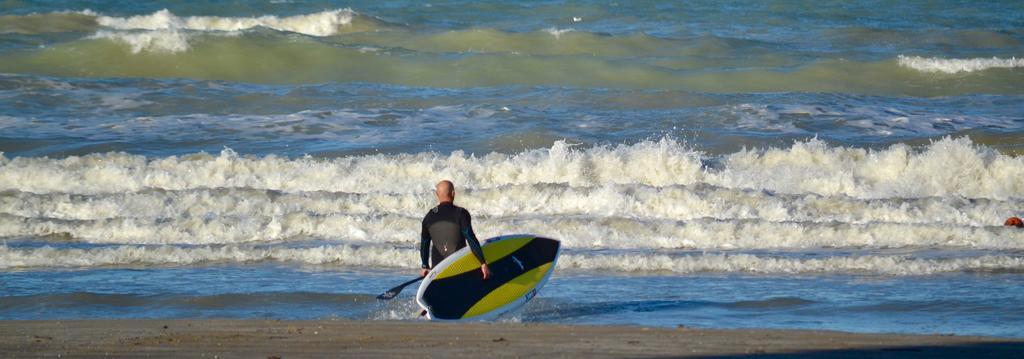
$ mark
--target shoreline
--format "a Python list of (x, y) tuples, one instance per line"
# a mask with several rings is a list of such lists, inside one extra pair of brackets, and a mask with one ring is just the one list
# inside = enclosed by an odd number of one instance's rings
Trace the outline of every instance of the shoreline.
[(88, 320), (0, 321), (0, 352), (5, 357), (116, 357), (269, 358), (318, 357), (402, 357), (427, 355), (431, 357), (519, 357), (536, 355), (566, 357), (734, 357), (776, 355), (822, 358), (845, 357), (923, 357), (936, 358), (975, 357), (1010, 357), (1024, 352), (1024, 338), (940, 335), (870, 334), (812, 330), (759, 329), (708, 329), (506, 323), (442, 323), (414, 321), (313, 320), (309, 321), (240, 319), (102, 319)]

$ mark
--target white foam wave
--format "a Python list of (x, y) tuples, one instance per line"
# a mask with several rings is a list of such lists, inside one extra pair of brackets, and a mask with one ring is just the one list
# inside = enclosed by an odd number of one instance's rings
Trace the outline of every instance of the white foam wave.
[[(844, 197), (782, 196), (766, 193), (711, 188), (620, 186), (577, 188), (555, 185), (529, 185), (466, 191), (459, 203), (474, 210), (477, 233), (482, 237), (525, 231), (557, 237), (569, 248), (642, 248), (665, 249), (690, 248), (719, 249), (852, 247), (919, 247), (1024, 248), (1024, 231), (1008, 231), (1000, 226), (1005, 214), (1017, 210), (1015, 201), (964, 200), (933, 198), (914, 200), (881, 200), (863, 201)], [(314, 238), (351, 240), (378, 243), (413, 243), (417, 240), (420, 217), (433, 204), (429, 194), (340, 194), (321, 192), (286, 193), (239, 189), (199, 190), (100, 195), (36, 194), (21, 192), (0, 194), (0, 222), (0, 236), (13, 237), (65, 236), (89, 243), (194, 244), (261, 242)]]
[(279, 241), (312, 236), (319, 238), (372, 241), (376, 243), (398, 242), (409, 243), (418, 238), (416, 230), (420, 219), (397, 216), (377, 217), (338, 215), (323, 216), (296, 213), (279, 217), (246, 216), (242, 217), (203, 216), (174, 219), (152, 219), (124, 218), (88, 221), (76, 221), (45, 219), (32, 219), (0, 215), (0, 236), (5, 237), (61, 235), (69, 236), (83, 242), (96, 243), (179, 244), (205, 244)]
[(188, 50), (190, 46), (186, 35), (177, 30), (168, 30), (137, 32), (126, 32), (101, 30), (89, 37), (95, 39), (107, 39), (123, 43), (129, 46), (132, 53), (137, 54), (142, 52), (173, 53), (183, 52)]
[[(930, 259), (885, 255), (841, 256), (808, 259), (746, 254), (697, 254), (693, 255), (639, 254), (608, 255), (604, 254), (563, 254), (559, 260), (558, 268), (565, 269), (604, 270), (628, 272), (668, 272), (681, 274), (709, 272), (775, 274), (838, 273), (897, 275), (924, 275), (952, 272), (993, 271), (1024, 271), (1024, 257), (992, 255), (975, 257)], [(122, 246), (85, 249), (61, 249), (50, 247), (24, 249), (0, 246), (0, 269), (19, 269), (45, 267), (75, 267), (173, 265), (189, 265), (224, 262), (237, 263), (268, 261), (294, 262), (303, 264), (413, 268), (418, 259), (418, 253), (410, 248), (365, 246), (334, 245), (309, 248), (267, 248), (232, 246), (214, 247)]]
[(559, 29), (555, 27), (551, 27), (553, 28), (548, 28), (544, 30), (546, 32), (550, 34), (556, 38), (556, 39), (560, 39), (560, 38), (563, 34), (575, 31), (575, 30), (571, 28)]
[(898, 61), (899, 65), (924, 72), (935, 72), (953, 74), (963, 72), (967, 73), (997, 68), (1017, 68), (1024, 67), (1024, 58), (1001, 58), (997, 57), (987, 58), (956, 59), (930, 58), (915, 56), (910, 56), (898, 55)]
[(568, 254), (560, 257), (558, 265), (563, 268), (574, 268), (592, 270), (606, 270), (636, 272), (653, 272), (689, 273), (712, 272), (778, 274), (848, 273), (892, 275), (927, 275), (940, 273), (961, 272), (1024, 271), (1024, 258), (1012, 256), (985, 256), (965, 258), (937, 259), (925, 259), (902, 256), (879, 256), (871, 255), (851, 257), (832, 257), (813, 259), (802, 259), (778, 257), (764, 257), (747, 254), (679, 256), (661, 255), (574, 255)]
[(205, 16), (178, 17), (165, 8), (152, 14), (127, 17), (116, 17), (87, 14), (96, 16), (96, 21), (103, 28), (89, 38), (106, 39), (126, 43), (131, 49), (132, 53), (151, 52), (177, 53), (186, 51), (190, 48), (188, 31), (215, 32), (219, 35), (226, 36), (236, 35), (241, 31), (262, 27), (320, 37), (338, 34), (339, 28), (351, 25), (355, 12), (350, 9), (339, 9), (310, 14), (285, 17), (267, 16), (238, 18)]
[(789, 149), (747, 150), (727, 156), (724, 170), (707, 174), (704, 181), (723, 187), (768, 190), (791, 194), (812, 193), (829, 196), (844, 195), (859, 198), (911, 198), (956, 196), (970, 198), (984, 198), (1003, 199), (1024, 197), (1024, 181), (1019, 180), (1024, 174), (1024, 158), (1004, 155), (990, 149), (975, 146), (966, 138), (953, 139), (945, 138), (931, 144), (921, 153), (905, 145), (895, 145), (883, 150), (869, 150), (853, 148), (831, 147), (820, 141), (797, 142)]
[[(619, 218), (549, 218), (477, 218), (477, 234), (482, 237), (526, 231), (545, 234), (562, 240), (566, 248), (661, 249), (753, 249), (860, 248), (929, 247), (999, 249), (1024, 249), (1024, 232), (999, 226), (985, 227), (887, 224), (853, 225), (824, 223), (774, 222), (743, 220), (650, 221)], [(62, 235), (90, 243), (183, 244), (261, 243), (295, 239), (302, 240), (310, 237), (375, 243), (416, 244), (421, 217), (390, 216), (311, 215), (300, 212), (278, 217), (195, 217), (179, 219), (118, 219), (87, 221), (30, 219), (0, 214), (0, 237), (15, 237)]]
[(588, 186), (597, 183), (635, 183), (657, 185), (669, 185), (683, 181), (690, 183), (702, 170), (697, 153), (669, 140), (657, 142), (647, 142), (633, 146), (601, 147), (588, 150), (574, 150), (570, 144), (558, 142), (550, 149), (536, 150), (510, 156), (494, 153), (481, 157), (458, 152), (447, 155), (432, 153), (360, 156), (331, 159), (267, 157), (243, 157), (230, 150), (223, 150), (219, 156), (200, 154), (186, 156), (149, 159), (143, 156), (113, 153), (56, 159), (23, 157), (10, 159), (0, 157), (0, 190), (13, 189), (29, 192), (111, 193), (149, 189), (232, 188), (274, 189), (288, 192), (315, 191), (358, 193), (382, 192), (389, 193), (429, 193), (435, 178), (449, 178), (459, 183), (461, 188), (490, 188), (512, 184), (565, 183), (575, 186)]
[(355, 12), (350, 9), (341, 9), (329, 10), (311, 14), (284, 17), (272, 16), (248, 17), (228, 17), (200, 16), (180, 17), (172, 13), (168, 9), (163, 9), (152, 14), (127, 17), (98, 16), (97, 21), (101, 26), (113, 29), (126, 30), (184, 30), (207, 31), (239, 31), (262, 27), (314, 36), (330, 36), (336, 34), (340, 26), (351, 25)]
[(59, 249), (51, 247), (28, 249), (18, 249), (0, 246), (0, 269), (35, 267), (89, 267), (119, 265), (185, 265), (220, 262), (229, 262), (240, 263), (272, 260), (296, 262), (311, 264), (336, 264), (356, 266), (377, 266), (406, 267), (418, 259), (411, 249), (406, 249), (375, 247), (361, 247), (342, 245), (311, 248), (261, 248), (230, 246), (216, 247), (134, 246), (123, 246), (86, 249)]
[[(867, 200), (838, 196), (792, 195), (704, 186), (679, 186), (657, 187), (638, 185), (609, 185), (590, 187), (573, 187), (557, 184), (531, 184), (461, 191), (460, 204), (472, 209), (475, 215), (494, 218), (523, 216), (570, 217), (616, 217), (640, 220), (762, 220), (774, 222), (805, 222), (863, 224), (882, 223), (975, 226), (997, 225), (1002, 215), (1017, 210), (1019, 202), (1011, 200), (966, 200), (958, 198), (883, 199)], [(367, 216), (392, 215), (417, 217), (434, 202), (429, 193), (381, 193), (284, 192), (233, 188), (221, 189), (201, 189), (176, 191), (153, 190), (140, 192), (81, 195), (62, 193), (39, 194), (15, 191), (0, 194), (0, 213), (29, 218), (44, 218), (64, 220), (92, 220), (122, 218), (144, 218), (159, 219), (213, 216), (233, 217), (258, 216), (276, 217), (299, 213), (322, 216), (340, 214)]]
[(179, 190), (202, 188), (244, 188), (277, 190), (286, 192), (319, 191), (354, 193), (429, 193), (434, 180), (447, 177), (469, 191), (507, 186), (554, 183), (575, 187), (619, 185), (660, 187), (706, 185), (730, 189), (771, 191), (775, 193), (854, 197), (859, 199), (949, 197), (1003, 199), (1024, 198), (1024, 157), (1012, 157), (971, 143), (967, 138), (944, 139), (918, 150), (902, 144), (879, 150), (828, 146), (820, 141), (799, 142), (787, 149), (745, 150), (720, 158), (721, 166), (706, 168), (704, 155), (675, 140), (646, 141), (632, 145), (607, 146), (579, 149), (561, 140), (551, 147), (510, 155), (493, 153), (479, 157), (458, 152), (447, 155), (432, 153), (360, 156), (330, 159), (267, 157), (242, 157), (228, 149), (216, 156), (201, 154), (178, 157), (155, 158), (119, 153), (97, 154), (59, 159), (24, 157), (10, 159), (0, 156), (0, 189), (37, 193), (65, 193), (86, 194), (132, 192), (150, 189)]

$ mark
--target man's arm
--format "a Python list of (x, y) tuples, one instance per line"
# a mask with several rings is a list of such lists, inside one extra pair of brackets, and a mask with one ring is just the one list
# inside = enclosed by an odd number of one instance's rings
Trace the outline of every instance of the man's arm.
[(461, 226), (462, 233), (466, 240), (471, 250), (481, 264), (481, 272), (484, 280), (488, 279), (491, 275), (489, 268), (484, 256), (479, 242), (476, 237), (471, 224), (471, 217), (468, 210), (463, 209), (463, 216), (461, 216), (460, 221), (462, 221)]
[(486, 264), (486, 262), (479, 242), (472, 228), (471, 221), (471, 216), (467, 210), (463, 210), (460, 226), (463, 236), (466, 240), (471, 250), (481, 264)]
[(430, 247), (431, 239), (426, 223), (425, 218), (422, 225), (421, 234), (421, 242), (420, 246), (421, 262), (422, 274), (424, 277), (430, 268), (429, 263)]

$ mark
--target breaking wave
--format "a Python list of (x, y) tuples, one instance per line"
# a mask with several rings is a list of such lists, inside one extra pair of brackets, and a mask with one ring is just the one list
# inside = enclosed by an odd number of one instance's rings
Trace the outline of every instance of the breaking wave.
[(1007, 58), (1000, 58), (996, 57), (988, 58), (955, 59), (935, 58), (930, 58), (915, 56), (909, 56), (899, 55), (898, 60), (900, 65), (920, 71), (927, 72), (952, 74), (961, 73), (967, 73), (992, 69), (1004, 68), (1009, 69), (1024, 67), (1024, 58), (1019, 59), (1015, 57)]
[(972, 143), (968, 138), (945, 138), (919, 149), (900, 144), (878, 150), (830, 146), (819, 140), (797, 142), (789, 148), (749, 149), (712, 159), (683, 143), (670, 139), (625, 145), (578, 148), (562, 140), (551, 147), (508, 155), (495, 153), (478, 156), (457, 151), (448, 155), (433, 153), (357, 156), (330, 159), (241, 156), (228, 149), (216, 156), (202, 153), (192, 155), (156, 158), (120, 153), (108, 153), (64, 158), (0, 157), (0, 189), (37, 193), (64, 193), (89, 194), (205, 188), (242, 188), (288, 192), (319, 191), (350, 193), (429, 193), (434, 178), (449, 178), (470, 190), (534, 184), (563, 184), (576, 188), (608, 185), (675, 186), (709, 185), (722, 188), (769, 191), (782, 194), (813, 194), (825, 196), (845, 196), (863, 199), (945, 197), (981, 198), (1003, 200), (1024, 197), (1024, 158), (1010, 156)]
[(99, 16), (95, 19), (100, 26), (113, 29), (128, 30), (186, 30), (209, 31), (239, 31), (262, 27), (283, 31), (293, 32), (313, 36), (330, 36), (339, 33), (339, 27), (351, 26), (355, 12), (350, 9), (339, 9), (310, 14), (283, 17), (273, 16), (245, 17), (227, 17), (201, 16), (179, 17), (166, 9), (147, 15), (124, 17)]
[(18, 16), (14, 15), (5, 15), (1, 17), (0, 33), (40, 34), (54, 32), (85, 32), (103, 29), (110, 30), (175, 30), (232, 32), (250, 30), (261, 27), (281, 31), (321, 37), (334, 35), (351, 31), (363, 31), (375, 29), (374, 23), (381, 24), (376, 20), (359, 14), (348, 8), (298, 15), (284, 16), (267, 15), (247, 17), (191, 16), (179, 16), (166, 9), (160, 10), (151, 14), (121, 17), (104, 15), (90, 10), (76, 11), (66, 11)]
[[(353, 156), (332, 159), (240, 156), (232, 151), (160, 158), (110, 153), (60, 159), (0, 156), (0, 237), (13, 241), (0, 256), (7, 269), (45, 266), (174, 265), (221, 262), (283, 261), (311, 264), (405, 267), (415, 262), (419, 223), (425, 210), (433, 205), (432, 184), (445, 177), (459, 184), (459, 203), (473, 211), (476, 231), (483, 238), (510, 233), (536, 233), (562, 240), (566, 253), (561, 265), (588, 270), (697, 272), (925, 274), (958, 271), (1017, 271), (1023, 265), (1014, 252), (1024, 248), (1024, 232), (1001, 226), (1002, 219), (1016, 211), (1024, 192), (1024, 158), (1005, 155), (962, 139), (946, 138), (921, 147), (898, 145), (876, 150), (829, 146), (818, 140), (794, 143), (790, 148), (750, 149), (713, 158), (671, 138), (616, 146), (578, 147), (561, 140), (550, 148), (507, 154), (424, 153)], [(887, 255), (892, 249), (914, 254), (918, 251), (984, 251), (972, 257), (935, 258)], [(756, 254), (765, 250), (821, 252), (810, 257)], [(704, 255), (662, 253), (681, 250), (739, 251), (735, 253)], [(18, 244), (26, 238), (42, 247)]]

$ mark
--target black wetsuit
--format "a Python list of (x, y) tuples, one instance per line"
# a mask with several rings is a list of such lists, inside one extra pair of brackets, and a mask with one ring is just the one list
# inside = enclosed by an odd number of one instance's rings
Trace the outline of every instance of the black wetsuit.
[[(421, 237), (421, 252), (422, 268), (433, 268), (444, 259), (456, 251), (464, 247), (468, 243), (473, 253), (481, 263), (485, 263), (482, 251), (471, 225), (471, 216), (466, 209), (456, 206), (451, 202), (442, 202), (436, 207), (430, 210), (423, 219)], [(430, 266), (428, 267), (428, 259), (430, 259)]]

